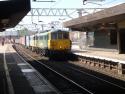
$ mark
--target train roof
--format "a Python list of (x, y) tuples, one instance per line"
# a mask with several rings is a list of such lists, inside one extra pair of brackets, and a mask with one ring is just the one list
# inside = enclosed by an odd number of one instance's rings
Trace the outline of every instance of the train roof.
[(68, 32), (68, 30), (57, 29), (54, 29), (50, 30), (46, 30), (42, 32), (38, 33), (40, 34), (43, 33), (56, 32)]
[(70, 31), (59, 29), (54, 29), (52, 30), (46, 30), (42, 32), (36, 34), (34, 34), (38, 36), (41, 35), (47, 35), (48, 33), (55, 32), (68, 32)]
[(47, 32), (43, 32), (35, 34), (38, 36), (43, 35), (47, 35), (49, 33)]
[(68, 32), (68, 30), (58, 29), (54, 29), (49, 32)]

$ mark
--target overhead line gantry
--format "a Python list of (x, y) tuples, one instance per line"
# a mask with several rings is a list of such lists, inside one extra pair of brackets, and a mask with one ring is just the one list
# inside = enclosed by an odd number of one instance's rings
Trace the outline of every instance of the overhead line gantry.
[(84, 16), (84, 12), (85, 13), (89, 14), (90, 12), (91, 10), (92, 12), (91, 13), (95, 13), (96, 12), (104, 9), (106, 8), (31, 8), (31, 10), (28, 14), (27, 16), (70, 16), (74, 13), (79, 13), (77, 14), (82, 13)]

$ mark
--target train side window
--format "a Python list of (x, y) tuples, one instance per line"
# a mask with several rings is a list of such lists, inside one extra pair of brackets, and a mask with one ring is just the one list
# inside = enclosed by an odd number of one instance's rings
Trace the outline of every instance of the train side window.
[(43, 40), (45, 40), (45, 36), (43, 36)]
[(40, 36), (40, 40), (43, 40), (43, 36)]
[(45, 36), (45, 40), (48, 40), (48, 36), (46, 34)]
[(45, 40), (45, 36), (41, 37), (44, 39), (42, 40)]
[(46, 36), (44, 36), (44, 40), (46, 40)]
[(33, 40), (35, 40), (35, 36), (34, 35)]
[(38, 36), (38, 40), (40, 40), (40, 36)]
[(36, 40), (38, 40), (38, 36), (36, 36)]
[(47, 41), (49, 37), (47, 34), (46, 38), (47, 36)]

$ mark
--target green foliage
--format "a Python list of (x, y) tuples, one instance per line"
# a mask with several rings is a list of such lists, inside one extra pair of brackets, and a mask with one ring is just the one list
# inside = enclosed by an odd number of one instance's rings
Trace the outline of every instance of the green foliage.
[(21, 36), (30, 35), (30, 31), (26, 28), (22, 28), (24, 29), (18, 30), (18, 35)]

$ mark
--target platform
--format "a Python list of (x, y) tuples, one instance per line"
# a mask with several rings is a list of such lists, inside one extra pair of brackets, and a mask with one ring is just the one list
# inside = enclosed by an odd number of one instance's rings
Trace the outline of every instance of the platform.
[[(107, 67), (110, 71), (115, 70), (114, 74), (116, 75), (117, 74), (124, 78), (125, 74), (125, 54), (120, 54), (115, 50), (117, 49), (110, 49), (94, 48), (88, 48), (82, 49), (82, 50), (77, 47), (79, 46), (75, 46), (73, 47), (72, 45), (72, 52), (77, 55), (81, 57), (94, 59), (96, 61), (92, 61), (95, 66), (99, 66), (99, 70), (102, 69), (103, 66), (103, 69), (108, 70), (104, 67)], [(87, 62), (86, 59), (85, 62)], [(101, 63), (101, 67), (100, 65)]]
[(4, 63), (2, 62), (4, 62), (3, 58), (3, 54), (4, 50), (5, 47), (2, 47), (0, 44), (0, 94), (7, 94), (8, 92), (7, 85), (7, 81), (4, 67)]
[(97, 58), (104, 59), (111, 61), (122, 63), (124, 63), (125, 65), (125, 54), (119, 54), (116, 49), (109, 49), (95, 48), (91, 48), (93, 47), (89, 48), (81, 49), (77, 46), (75, 45), (73, 45), (72, 50), (72, 52), (78, 55), (88, 56), (89, 57), (93, 57)]
[[(12, 44), (6, 44), (3, 46), (0, 45), (0, 56), (1, 60), (0, 64), (3, 66), (0, 66), (0, 74), (2, 78), (0, 78), (5, 80), (4, 81), (4, 84), (3, 81), (3, 80), (0, 80), (0, 84), (1, 83), (3, 83), (2, 85), (0, 87), (0, 93), (3, 94), (8, 94), (8, 93), (5, 92), (9, 92), (9, 94), (41, 94), (45, 93), (44, 94), (50, 93), (51, 94), (57, 94), (57, 90), (43, 77), (34, 69), (18, 55), (14, 49), (13, 50)], [(4, 73), (3, 75), (1, 74)]]

